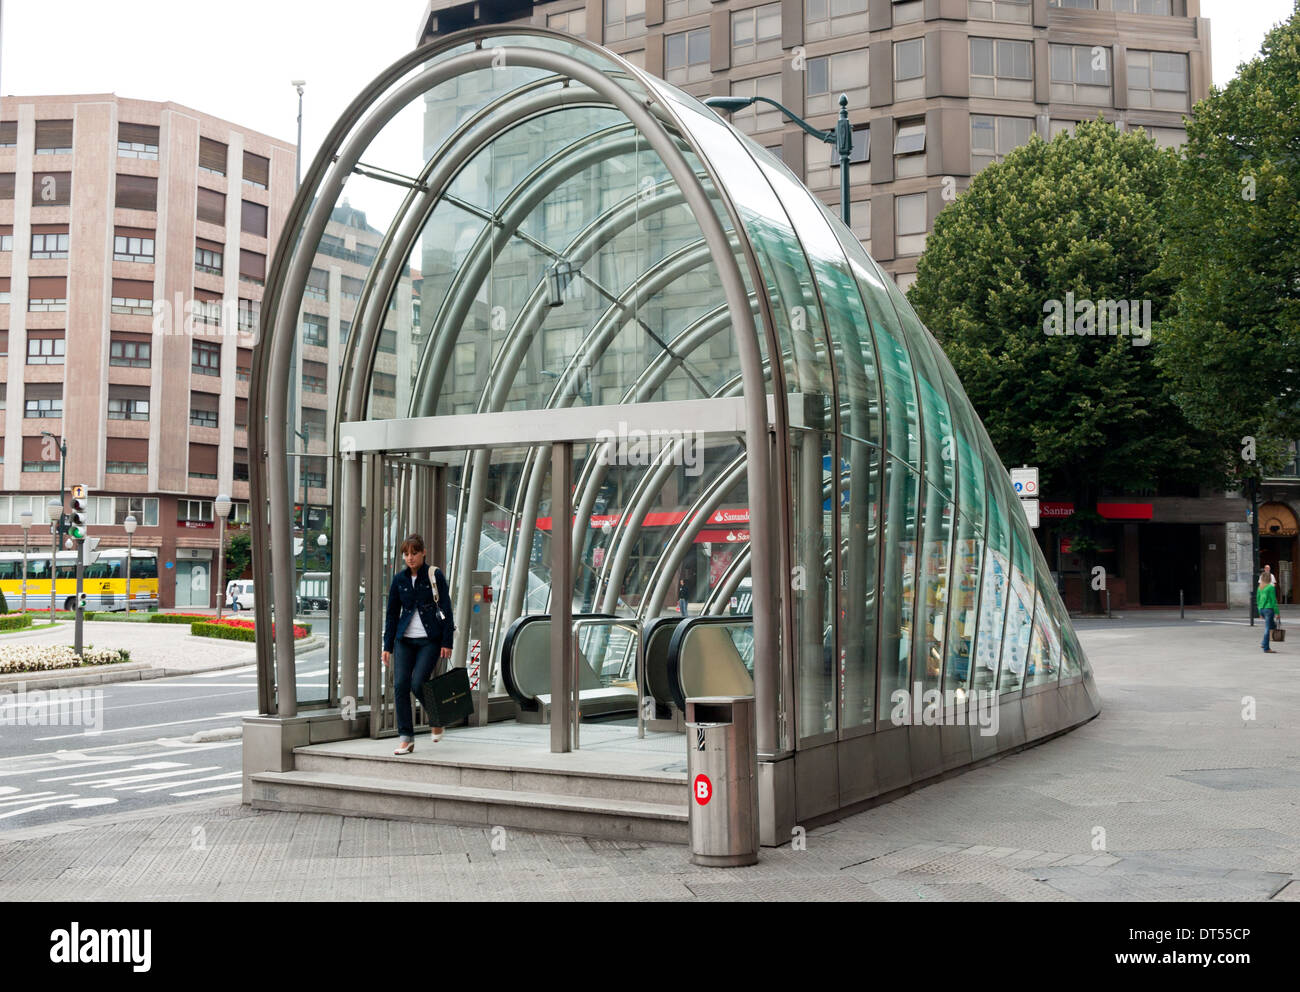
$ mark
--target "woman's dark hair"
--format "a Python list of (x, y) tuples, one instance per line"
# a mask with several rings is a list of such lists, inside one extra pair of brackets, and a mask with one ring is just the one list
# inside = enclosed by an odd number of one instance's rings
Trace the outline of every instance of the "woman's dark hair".
[(427, 551), (421, 535), (417, 534), (411, 534), (405, 539), (400, 548), (400, 552), (403, 556), (409, 551), (417, 553)]

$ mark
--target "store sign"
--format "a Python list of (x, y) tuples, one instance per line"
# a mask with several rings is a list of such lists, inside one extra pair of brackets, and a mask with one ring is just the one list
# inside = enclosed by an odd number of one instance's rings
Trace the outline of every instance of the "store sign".
[(1071, 502), (1056, 502), (1042, 501), (1040, 504), (1040, 513), (1042, 518), (1049, 519), (1057, 519), (1066, 518), (1072, 515), (1075, 511), (1075, 505)]
[(211, 529), (215, 526), (213, 522), (197, 521), (188, 520), (186, 521), (180, 521), (180, 526), (186, 529)]
[(1104, 503), (1098, 502), (1097, 507), (1098, 514), (1107, 519), (1116, 520), (1151, 520), (1153, 516), (1153, 505), (1149, 503)]

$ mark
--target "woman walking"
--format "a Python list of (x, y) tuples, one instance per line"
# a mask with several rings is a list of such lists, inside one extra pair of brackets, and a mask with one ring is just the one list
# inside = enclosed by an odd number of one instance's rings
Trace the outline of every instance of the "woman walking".
[[(411, 694), (433, 675), (439, 660), (451, 658), (454, 632), (453, 611), (446, 580), (440, 569), (428, 566), (425, 561), (426, 549), (421, 536), (413, 533), (403, 543), (400, 550), (406, 566), (393, 577), (388, 596), (382, 660), (385, 667), (392, 662), (395, 654), (394, 697), (400, 741), (394, 755), (408, 754), (414, 751), (414, 729)], [(443, 727), (431, 727), (432, 742), (440, 741)]]
[(1265, 627), (1262, 645), (1262, 650), (1267, 653), (1272, 653), (1270, 646), (1270, 634), (1273, 629), (1278, 606), (1277, 602), (1276, 587), (1268, 573), (1262, 573), (1257, 591), (1257, 606), (1260, 616), (1265, 620)]

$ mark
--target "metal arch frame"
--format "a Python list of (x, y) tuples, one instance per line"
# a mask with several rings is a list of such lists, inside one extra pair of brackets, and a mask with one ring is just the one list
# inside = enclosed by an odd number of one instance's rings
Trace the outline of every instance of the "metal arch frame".
[[(301, 189), (290, 220), (300, 221), (313, 192), (316, 200), (300, 229), (295, 222), (287, 231), (301, 231), (299, 247), (317, 244), (344, 182), (375, 135), (411, 100), (456, 75), (490, 66), (503, 50), (508, 65), (549, 70), (576, 80), (611, 101), (645, 137), (678, 184), (718, 262), (723, 289), (736, 324), (736, 338), (745, 388), (750, 502), (761, 523), (752, 533), (753, 553), (770, 561), (773, 548), (769, 510), (771, 483), (766, 394), (758, 326), (751, 311), (745, 276), (704, 185), (664, 127), (647, 108), (658, 103), (699, 158), (736, 234), (751, 278), (758, 274), (755, 258), (737, 211), (707, 160), (671, 109), (648, 84), (642, 102), (594, 68), (569, 55), (512, 46), (494, 51), (481, 48), (453, 56), (398, 86), (375, 106), (339, 152), (336, 165), (325, 176), (325, 157), (345, 127), (341, 121), (311, 171), (316, 182)], [(284, 270), (276, 266), (275, 321), (258, 369), (259, 397), (266, 396), (266, 448), (276, 453), (268, 461), (265, 481), (259, 471), (256, 481), (268, 487), (271, 556), (282, 561), (291, 558), (291, 535), (283, 504), (287, 497), (287, 396), (283, 390), (267, 390), (268, 382), (286, 382), (298, 312), (280, 305), (283, 297), (300, 301), (313, 256), (297, 249)], [(754, 575), (756, 688), (759, 704), (758, 739), (760, 752), (771, 756), (777, 749), (777, 689), (783, 659), (775, 655), (776, 593), (768, 573), (760, 569)], [(278, 712), (284, 718), (297, 713), (295, 659), (292, 624), (281, 624), (274, 639)], [(272, 573), (266, 560), (258, 561), (260, 575), (272, 574), (273, 602), (281, 617), (292, 616), (293, 580), (287, 572)], [(368, 90), (344, 116), (350, 129), (373, 98)], [(449, 38), (446, 48), (505, 31), (484, 29)], [(761, 292), (757, 297), (768, 321), (763, 330), (771, 335), (771, 307)], [(535, 29), (517, 33), (566, 38), (556, 33)], [(620, 60), (632, 77), (646, 83), (635, 68)], [(414, 61), (427, 61), (433, 53), (421, 49)]]

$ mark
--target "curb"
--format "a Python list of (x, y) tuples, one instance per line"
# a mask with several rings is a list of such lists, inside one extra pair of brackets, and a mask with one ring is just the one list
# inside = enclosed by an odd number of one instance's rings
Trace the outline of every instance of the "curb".
[(82, 819), (43, 824), (11, 831), (0, 831), (0, 848), (7, 844), (33, 839), (78, 832), (99, 826), (150, 819), (162, 819), (173, 816), (186, 814), (199, 815), (220, 809), (237, 808), (243, 805), (227, 796), (151, 807), (147, 809), (89, 817)]
[(131, 662), (110, 666), (93, 666), (76, 674), (67, 675), (54, 672), (11, 673), (0, 676), (0, 687), (21, 683), (30, 688), (60, 688), (191, 675), (206, 672), (245, 667), (253, 662), (246, 660), (200, 669), (181, 669), (158, 668), (147, 662)]

